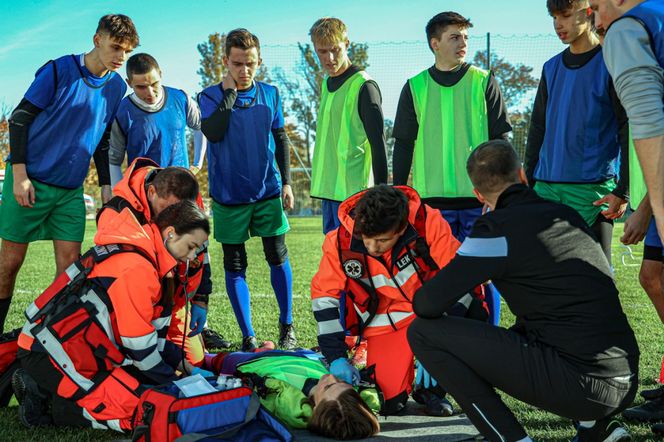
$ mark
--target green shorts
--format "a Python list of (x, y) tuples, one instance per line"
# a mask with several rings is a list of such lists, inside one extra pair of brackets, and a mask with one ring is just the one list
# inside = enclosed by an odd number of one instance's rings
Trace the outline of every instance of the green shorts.
[(71, 189), (61, 188), (32, 180), (32, 184), (35, 190), (35, 202), (32, 208), (19, 206), (13, 194), (13, 180), (12, 167), (8, 164), (6, 168), (5, 180), (2, 191), (2, 201), (0, 205), (0, 238), (19, 243), (27, 243), (39, 240), (58, 240), (78, 242), (83, 242), (85, 230), (85, 208), (83, 196), (83, 188)]
[(285, 234), (289, 229), (288, 221), (283, 209), (281, 198), (277, 197), (245, 205), (223, 205), (213, 201), (212, 207), (213, 213), (214, 237), (219, 242), (227, 244), (241, 244), (247, 241), (251, 236), (270, 237)]
[(603, 183), (578, 184), (558, 183), (536, 182), (534, 189), (540, 197), (548, 200), (565, 204), (575, 209), (589, 226), (593, 226), (597, 220), (600, 212), (608, 208), (608, 203), (601, 206), (594, 206), (593, 202), (602, 198), (613, 190), (616, 186), (615, 180), (609, 180)]

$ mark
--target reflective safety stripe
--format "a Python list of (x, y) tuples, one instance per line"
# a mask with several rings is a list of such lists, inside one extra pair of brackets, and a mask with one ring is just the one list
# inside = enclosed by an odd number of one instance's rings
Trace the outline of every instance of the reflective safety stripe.
[(343, 332), (344, 330), (339, 320), (337, 318), (332, 320), (318, 322), (318, 335), (330, 334), (332, 333)]
[(21, 334), (22, 333), (29, 337), (34, 339), (34, 337), (31, 332), (32, 329), (34, 325), (28, 321), (27, 320), (22, 328)]
[(340, 305), (339, 299), (332, 297), (321, 297), (312, 300), (312, 309), (314, 312), (323, 310), (331, 308), (335, 308), (338, 309)]
[(156, 347), (155, 350), (146, 357), (141, 360), (134, 360), (134, 366), (142, 371), (147, 371), (153, 368), (163, 361), (163, 360)]
[(171, 320), (171, 316), (167, 316), (169, 317), (160, 317), (155, 319), (151, 322), (154, 328), (158, 331), (168, 327), (170, 324)]
[(477, 238), (467, 237), (457, 251), (457, 254), (461, 256), (484, 257), (506, 257), (508, 254), (508, 245), (505, 237), (487, 238)]
[(97, 429), (106, 430), (111, 429), (119, 432), (123, 432), (125, 431), (121, 428), (119, 419), (116, 419), (104, 421), (104, 420), (100, 421), (96, 420), (87, 410), (86, 408), (82, 408), (82, 413), (85, 418), (90, 421), (93, 429)]
[(25, 311), (25, 316), (28, 318), (34, 318), (40, 310), (38, 306), (33, 302), (28, 307)]
[(123, 432), (125, 431), (121, 428), (119, 419), (112, 419), (114, 420), (110, 420), (106, 421), (109, 427), (114, 430), (119, 432)]
[[(371, 281), (373, 281), (373, 286), (377, 289), (384, 287), (398, 288), (394, 281), (395, 280), (400, 285), (398, 286), (403, 286), (410, 278), (417, 274), (414, 265), (407, 265), (404, 269), (400, 271), (394, 276), (394, 280), (392, 278), (389, 277), (382, 274), (371, 276)], [(368, 278), (364, 278), (360, 281), (368, 285), (372, 284)]]
[(468, 309), (473, 300), (473, 296), (471, 294), (467, 293), (456, 302), (459, 303), (463, 305)]
[(80, 270), (76, 264), (75, 262), (74, 264), (70, 265), (65, 271), (68, 276), (70, 280), (74, 280), (75, 277), (79, 275), (81, 271)]
[(152, 332), (146, 335), (138, 337), (126, 337), (122, 336), (121, 339), (122, 345), (126, 348), (132, 350), (145, 350), (157, 345), (157, 341), (158, 337), (156, 332)]
[[(210, 262), (209, 252), (205, 252), (203, 260), (203, 264), (209, 264)], [(207, 244), (207, 241), (206, 242)], [(207, 245), (206, 246), (207, 248)]]
[[(372, 327), (379, 327), (395, 325), (405, 319), (406, 319), (414, 314), (413, 312), (393, 312), (388, 314), (376, 314), (373, 318), (370, 323), (366, 325), (367, 328)], [(357, 305), (353, 305), (357, 313), (362, 319), (365, 323), (368, 320), (370, 315), (369, 312), (364, 312), (360, 311)]]
[(49, 354), (53, 360), (57, 363), (59, 367), (75, 384), (86, 391), (90, 390), (95, 385), (92, 381), (86, 378), (76, 371), (74, 364), (67, 353), (64, 350), (58, 341), (47, 328), (43, 328), (40, 332), (37, 333), (36, 338)]
[(159, 352), (163, 352), (165, 347), (166, 341), (166, 339), (164, 338), (158, 338), (158, 341), (157, 348)]
[(114, 334), (111, 321), (110, 315), (107, 307), (99, 297), (94, 291), (95, 290), (90, 289), (86, 294), (81, 297), (82, 302), (91, 302), (95, 307), (97, 311), (96, 318), (103, 328), (107, 336), (113, 343), (113, 344), (117, 345)]

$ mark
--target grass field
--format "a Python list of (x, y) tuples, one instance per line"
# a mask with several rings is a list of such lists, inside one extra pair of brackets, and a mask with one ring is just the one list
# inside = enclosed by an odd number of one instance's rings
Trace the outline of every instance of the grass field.
[[(638, 284), (638, 261), (630, 261), (625, 266), (621, 261), (622, 248), (617, 243), (623, 227), (620, 223), (616, 229), (614, 240), (614, 264), (623, 307), (636, 333), (641, 349), (641, 387), (651, 387), (655, 382), (664, 348), (664, 329), (647, 297)], [(316, 331), (309, 300), (309, 283), (317, 268), (321, 253), (322, 236), (320, 218), (291, 218), (292, 229), (287, 238), (294, 279), (294, 319), (300, 346), (316, 346)], [(247, 275), (252, 294), (253, 324), (259, 339), (277, 341), (278, 327), (278, 309), (270, 284), (269, 269), (264, 260), (260, 239), (248, 241), (249, 267)], [(13, 303), (6, 326), (6, 330), (23, 325), (22, 311), (49, 283), (54, 275), (53, 248), (47, 241), (30, 245), (27, 259), (19, 276)], [(12, 403), (8, 409), (0, 409), (0, 441), (90, 441), (113, 440), (123, 438), (118, 433), (83, 430), (42, 429), (30, 431), (23, 429), (16, 417), (16, 404)], [(533, 439), (539, 441), (568, 441), (575, 435), (570, 422), (510, 399), (508, 402)], [(209, 323), (237, 345), (241, 337), (224, 290), (220, 245), (211, 240), (211, 255), (215, 288), (210, 304)], [(648, 425), (627, 425), (627, 427), (637, 441), (653, 440)], [(88, 221), (84, 249), (91, 245), (94, 232), (94, 222)], [(510, 326), (514, 320), (505, 307), (501, 325)], [(508, 364), (510, 361), (486, 361), (495, 364)], [(640, 255), (641, 246), (635, 249), (635, 255)]]

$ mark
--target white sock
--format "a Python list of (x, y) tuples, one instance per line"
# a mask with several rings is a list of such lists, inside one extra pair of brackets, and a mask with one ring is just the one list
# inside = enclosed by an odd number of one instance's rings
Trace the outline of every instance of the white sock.
[(595, 425), (596, 421), (592, 420), (594, 421), (579, 421), (579, 426), (585, 428), (591, 428)]

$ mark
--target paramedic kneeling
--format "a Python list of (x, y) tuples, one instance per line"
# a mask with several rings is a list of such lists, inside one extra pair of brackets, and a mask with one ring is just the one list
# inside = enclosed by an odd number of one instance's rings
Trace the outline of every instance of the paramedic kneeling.
[[(530, 441), (526, 432), (494, 389), (500, 390), (526, 403), (579, 422), (576, 441), (624, 440), (630, 435), (611, 418), (632, 403), (638, 384), (639, 350), (632, 330), (622, 309), (608, 263), (588, 227), (574, 209), (542, 199), (525, 185), (526, 178), (515, 151), (507, 141), (488, 141), (476, 148), (468, 159), (467, 168), (477, 198), (492, 210), (478, 219), (471, 233), (461, 245), (454, 259), (416, 293), (412, 304), (417, 317), (408, 330), (408, 339), (415, 355), (428, 371), (457, 401), (483, 436), (492, 441)], [(516, 323), (508, 329), (462, 318), (442, 315), (444, 311), (472, 288), (491, 279), (516, 317)]]

